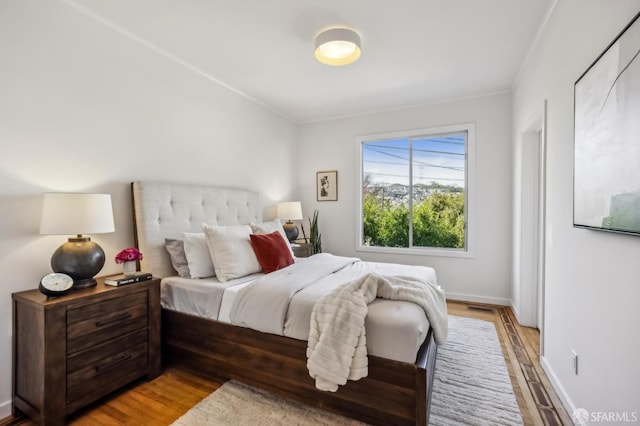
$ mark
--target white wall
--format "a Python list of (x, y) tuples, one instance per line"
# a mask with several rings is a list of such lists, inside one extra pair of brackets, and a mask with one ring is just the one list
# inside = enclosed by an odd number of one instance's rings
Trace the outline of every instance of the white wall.
[[(310, 216), (315, 208), (318, 212), (324, 250), (336, 254), (359, 257), (365, 260), (402, 263), (433, 266), (436, 270), (439, 280), (451, 298), (502, 304), (507, 304), (510, 296), (511, 246), (511, 194), (512, 156), (510, 140), (511, 136), (511, 94), (501, 94), (477, 98), (302, 125), (299, 163), (300, 177), (300, 191), (305, 217)], [(470, 122), (475, 123), (476, 148), (475, 181), (475, 228), (470, 230), (475, 238), (475, 258), (466, 258), (414, 255), (398, 255), (356, 252), (355, 247), (358, 176), (357, 164), (358, 152), (356, 137), (362, 135), (435, 127)], [(317, 202), (315, 185), (316, 171), (338, 170), (338, 202)]]
[(265, 218), (274, 214), (273, 201), (296, 197), (297, 130), (295, 125), (195, 72), (125, 37), (58, 1), (3, 0), (0, 4), (0, 267), (4, 278), (0, 287), (0, 418), (9, 415), (11, 392), (11, 292), (37, 288), (39, 278), (50, 271), (49, 263), (52, 252), (67, 238), (38, 235), (42, 192), (55, 191), (105, 192), (112, 193), (116, 233), (92, 236), (106, 251), (107, 261), (101, 275), (119, 271), (113, 259), (118, 250), (133, 245), (132, 222), (129, 183), (135, 180), (164, 180), (248, 188), (265, 193)]
[[(547, 167), (547, 217), (545, 332), (543, 364), (572, 414), (574, 408), (583, 408), (590, 412), (614, 412), (640, 415), (640, 364), (637, 359), (640, 352), (640, 310), (637, 305), (640, 300), (640, 238), (572, 228), (573, 121), (573, 84), (640, 9), (640, 0), (560, 0), (514, 92), (514, 141), (518, 141), (529, 125), (529, 120), (542, 106), (544, 98), (548, 100)], [(579, 357), (579, 376), (573, 373), (571, 350), (576, 350)], [(520, 175), (516, 167), (514, 176)]]
[[(65, 238), (38, 235), (41, 195), (45, 191), (96, 191), (112, 193), (117, 232), (92, 237), (104, 247), (108, 259), (102, 274), (117, 272), (118, 267), (110, 260), (118, 250), (133, 244), (128, 182), (144, 179), (206, 183), (249, 188), (263, 192), (269, 217), (273, 200), (301, 198), (306, 217), (318, 208), (325, 250), (370, 260), (434, 265), (448, 293), (469, 300), (506, 303), (511, 296), (511, 231), (512, 181), (520, 172), (512, 169), (512, 141), (517, 141), (541, 108), (544, 98), (549, 101), (548, 153), (545, 366), (568, 405), (595, 411), (640, 411), (640, 364), (636, 361), (640, 348), (639, 271), (640, 239), (571, 228), (572, 194), (573, 83), (640, 8), (640, 0), (560, 0), (513, 96), (513, 132), (511, 125), (511, 95), (506, 94), (302, 125), (298, 149), (296, 126), (187, 68), (106, 27), (61, 2), (41, 2), (34, 0), (5, 0), (0, 3), (0, 267), (5, 277), (0, 289), (0, 418), (8, 415), (11, 371), (11, 292), (35, 288), (40, 277), (50, 271), (49, 256)], [(476, 257), (471, 259), (379, 254), (355, 252), (356, 136), (360, 135), (468, 122), (476, 123)], [(315, 202), (315, 171), (336, 169), (339, 173), (339, 202)], [(572, 375), (571, 349), (580, 354), (580, 376)], [(295, 179), (299, 178), (301, 192), (297, 193)]]

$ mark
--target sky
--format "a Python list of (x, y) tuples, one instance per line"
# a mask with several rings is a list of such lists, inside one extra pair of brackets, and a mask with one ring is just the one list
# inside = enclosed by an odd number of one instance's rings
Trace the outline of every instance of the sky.
[(436, 136), (407, 138), (400, 138), (388, 140), (372, 141), (363, 144), (363, 176), (370, 175), (372, 184), (409, 184), (409, 158), (412, 157), (413, 171), (413, 184), (428, 184), (434, 181), (444, 185), (464, 187), (465, 175), (465, 146), (466, 132)]

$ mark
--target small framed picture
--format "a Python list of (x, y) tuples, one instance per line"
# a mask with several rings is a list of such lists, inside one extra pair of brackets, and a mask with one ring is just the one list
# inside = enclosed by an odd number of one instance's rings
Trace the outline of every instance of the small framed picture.
[(317, 173), (317, 201), (338, 201), (338, 195), (337, 171), (321, 171)]

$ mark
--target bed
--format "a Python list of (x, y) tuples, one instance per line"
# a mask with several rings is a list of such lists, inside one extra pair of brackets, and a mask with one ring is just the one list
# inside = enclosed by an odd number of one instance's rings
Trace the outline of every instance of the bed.
[[(427, 425), (437, 348), (432, 328), (427, 327), (414, 356), (389, 352), (390, 344), (371, 345), (368, 361), (368, 376), (357, 381), (349, 381), (336, 392), (326, 392), (316, 389), (314, 380), (310, 377), (306, 361), (307, 342), (301, 339), (257, 331), (251, 328), (233, 325), (223, 318), (228, 307), (223, 300), (226, 293), (181, 299), (183, 307), (173, 306), (179, 302), (162, 299), (163, 363), (180, 366), (212, 378), (235, 379), (297, 401), (328, 410), (371, 424), (390, 425)], [(133, 182), (132, 189), (136, 243), (144, 255), (141, 269), (163, 279), (163, 287), (178, 293), (194, 288), (201, 292), (203, 285), (213, 288), (203, 280), (186, 280), (176, 277), (164, 240), (186, 232), (200, 233), (204, 222), (228, 225), (262, 223), (260, 195), (252, 191), (205, 186), (156, 182)], [(239, 283), (230, 283), (226, 287), (241, 286), (257, 277), (250, 277)], [(381, 323), (386, 322), (372, 309), (369, 316)], [(198, 307), (195, 300), (215, 308)], [(191, 304), (193, 309), (183, 308)]]

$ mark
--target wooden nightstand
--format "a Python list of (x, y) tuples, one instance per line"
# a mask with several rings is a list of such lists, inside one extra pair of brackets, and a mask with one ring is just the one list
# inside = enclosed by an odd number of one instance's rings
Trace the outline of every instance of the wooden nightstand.
[(313, 254), (312, 249), (312, 245), (308, 243), (297, 243), (291, 245), (295, 256), (298, 257), (308, 257), (312, 255)]
[(104, 286), (103, 279), (99, 277), (97, 286), (72, 292), (65, 296), (49, 299), (36, 289), (12, 294), (13, 307), (13, 415), (23, 412), (41, 425), (64, 425), (66, 416), (107, 394), (143, 376), (149, 379), (159, 376), (161, 368), (159, 278), (119, 287)]

